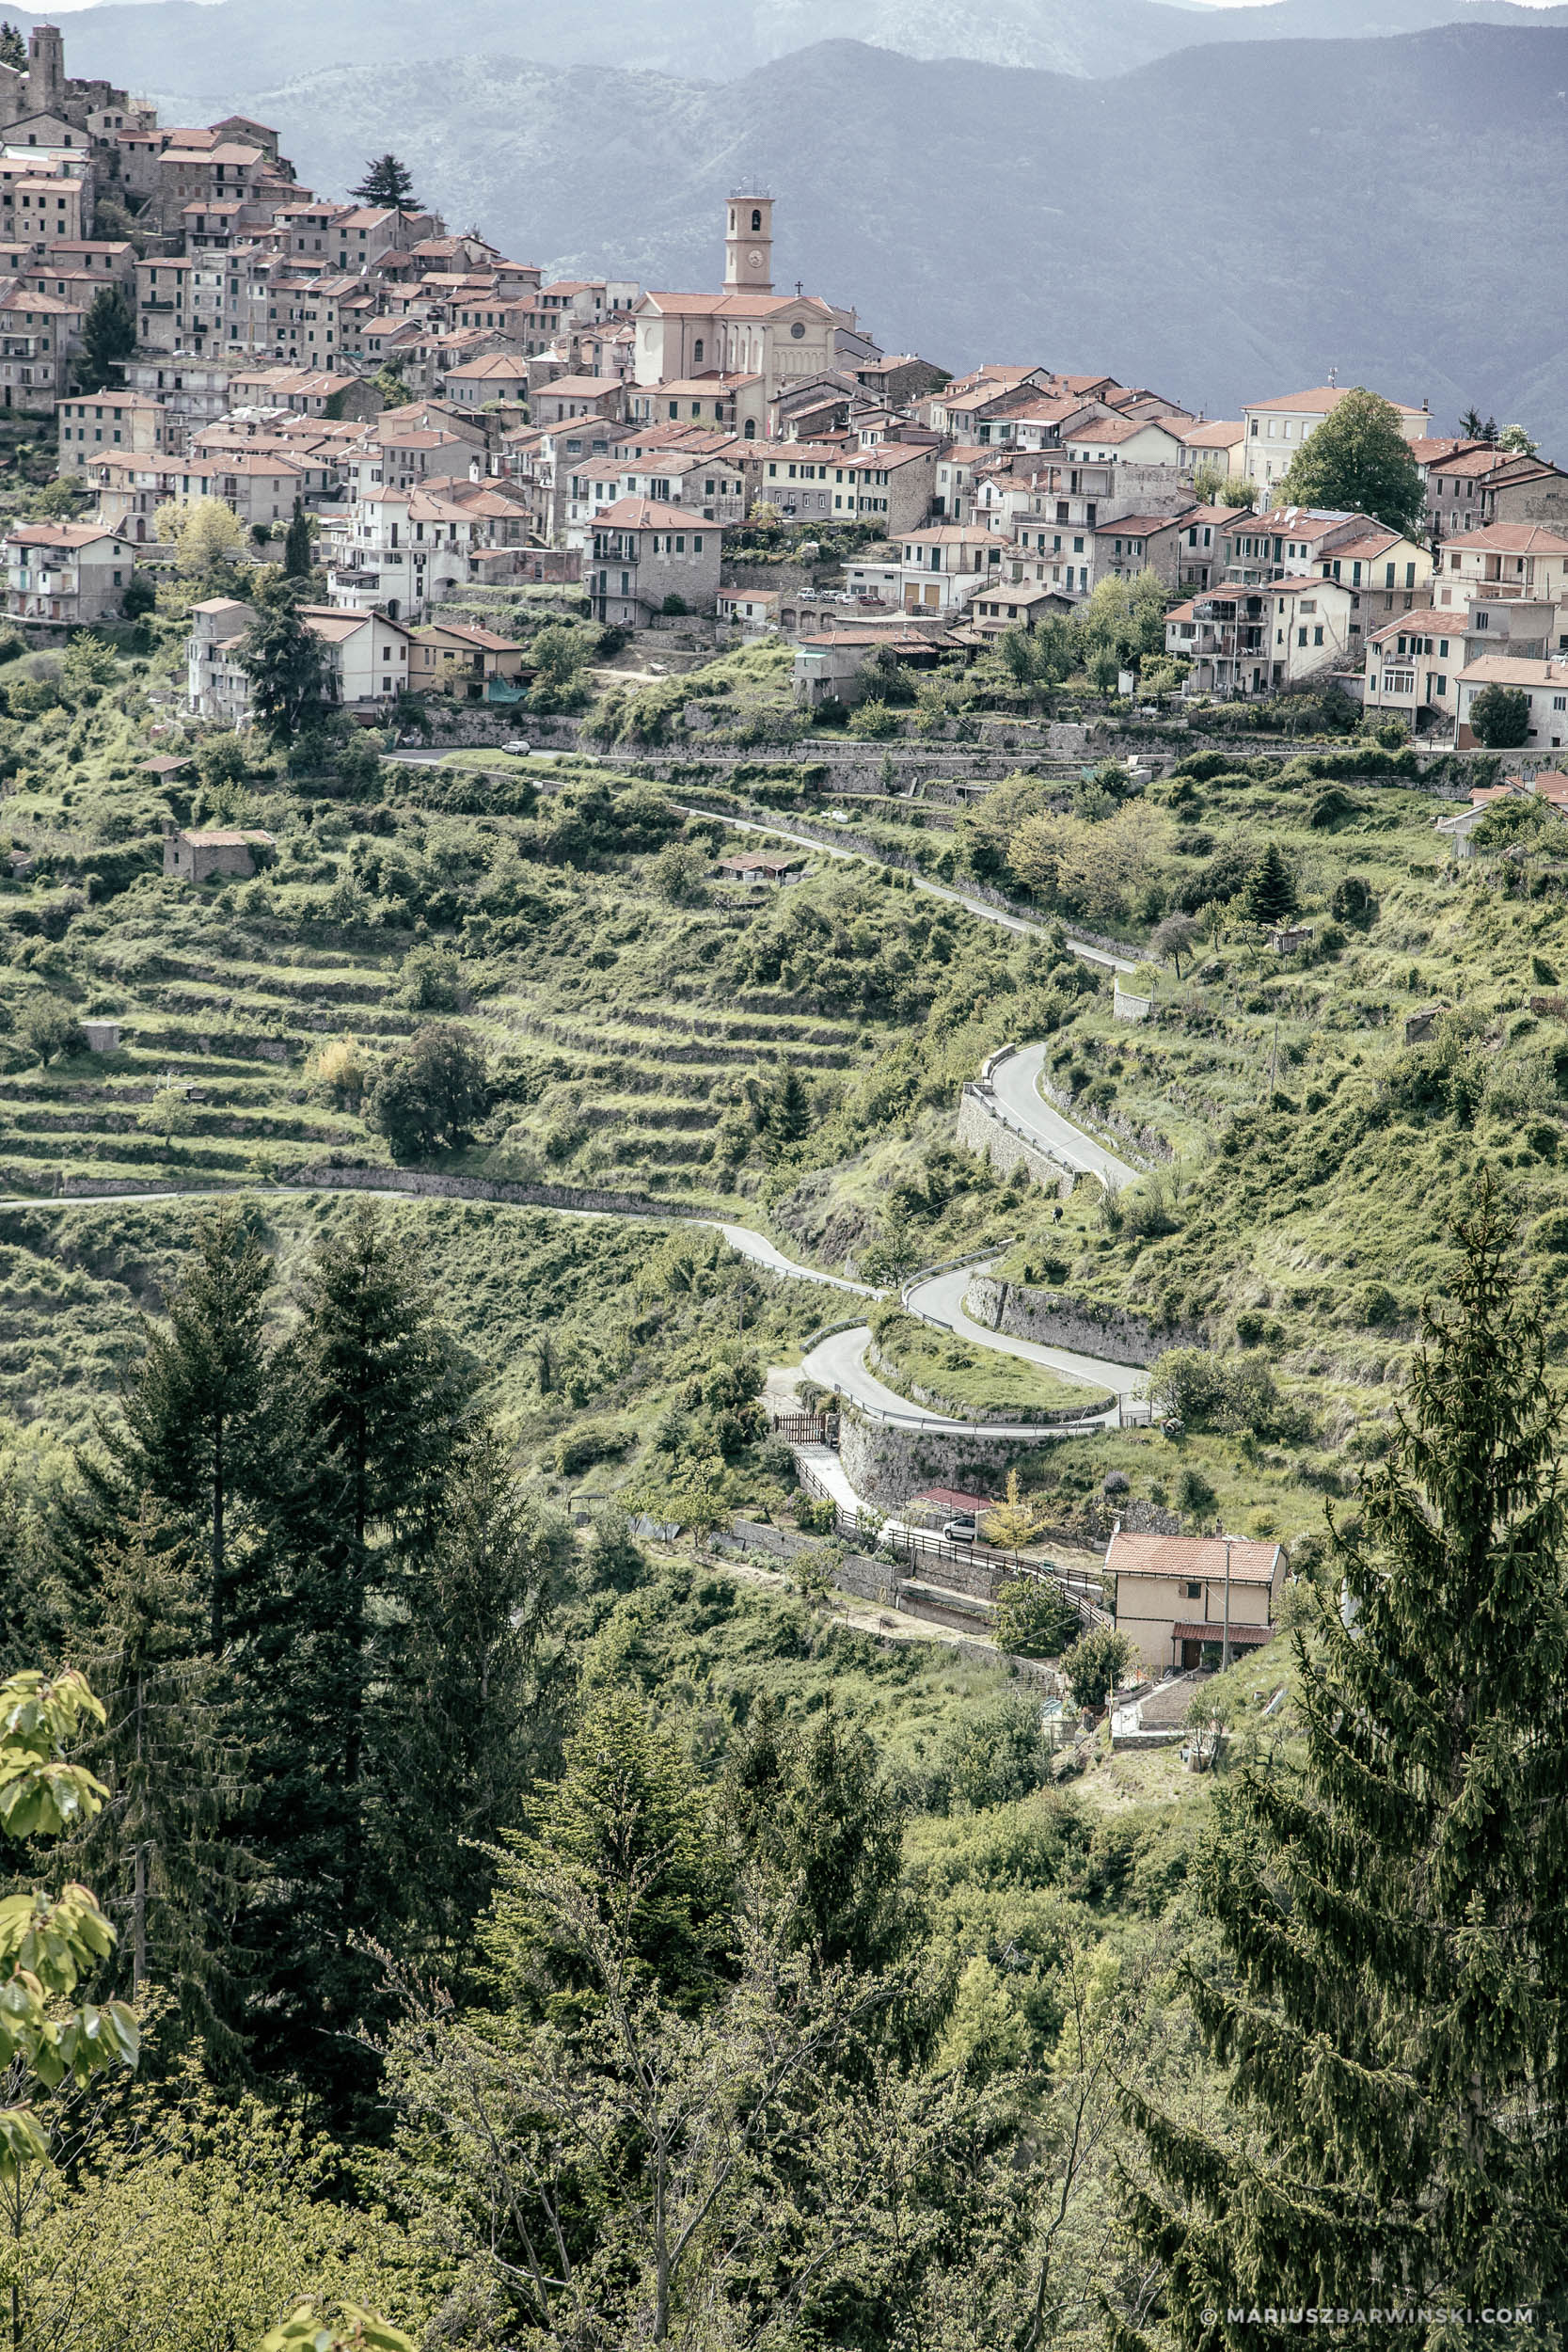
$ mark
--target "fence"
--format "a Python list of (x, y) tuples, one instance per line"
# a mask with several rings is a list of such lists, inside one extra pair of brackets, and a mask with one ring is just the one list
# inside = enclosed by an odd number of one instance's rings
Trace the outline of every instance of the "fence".
[[(1111, 1616), (1076, 1582), (1053, 1568), (980, 1542), (959, 1545), (900, 1523), (887, 1524), (877, 1514), (847, 1509), (812, 1465), (797, 1450), (796, 1458), (799, 1483), (811, 1498), (834, 1504), (834, 1533), (852, 1541), (871, 1544), (884, 1553), (893, 1552), (913, 1565), (941, 1565), (962, 1571), (973, 1592), (976, 1568), (987, 1571), (985, 1597), (991, 1598), (1000, 1581), (1022, 1579), (1053, 1587), (1076, 1613), (1084, 1629), (1113, 1624)], [(965, 1588), (956, 1581), (953, 1589)]]
[(836, 1451), (839, 1439), (839, 1424), (837, 1414), (812, 1415), (802, 1414), (775, 1414), (772, 1422), (773, 1433), (790, 1445), (819, 1444)]

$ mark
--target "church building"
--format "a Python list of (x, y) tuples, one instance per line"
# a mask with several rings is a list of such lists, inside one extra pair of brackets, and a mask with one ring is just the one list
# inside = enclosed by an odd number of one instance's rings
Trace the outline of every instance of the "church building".
[[(812, 294), (777, 294), (772, 286), (772, 199), (763, 194), (736, 194), (730, 199), (726, 215), (723, 292), (704, 294), (653, 291), (644, 294), (635, 307), (634, 382), (643, 387), (713, 374), (760, 377), (766, 402), (797, 381), (819, 375), (834, 366), (881, 356), (848, 310)], [(745, 430), (752, 437), (755, 426), (749, 419)]]

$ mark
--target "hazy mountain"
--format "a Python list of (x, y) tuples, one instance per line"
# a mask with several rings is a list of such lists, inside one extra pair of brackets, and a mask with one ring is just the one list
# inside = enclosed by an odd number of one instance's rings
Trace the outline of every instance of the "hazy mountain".
[(502, 57), (348, 70), (247, 95), (250, 105), (287, 128), (289, 147), (309, 183), (341, 188), (363, 156), (392, 144), (454, 226), (478, 222), (515, 255), (572, 270), (612, 268), (657, 286), (696, 289), (718, 279), (721, 201), (737, 176), (755, 172), (777, 193), (777, 276), (859, 306), (888, 348), (915, 347), (951, 366), (1002, 357), (1110, 371), (1224, 415), (1248, 396), (1323, 382), (1330, 366), (1454, 418), (1469, 400), (1568, 449), (1568, 341), (1548, 257), (1568, 193), (1568, 30), (1463, 27), (1377, 42), (1227, 43), (1185, 52), (1111, 82), (902, 57), (855, 43), (827, 43), (718, 87), (642, 73), (523, 66)]
[[(373, 59), (383, 66), (430, 56), (501, 56), (538, 64), (653, 71), (705, 79), (736, 78), (791, 52), (846, 35), (921, 58), (958, 57), (1092, 76), (1116, 74), (1194, 44), (1404, 33), (1455, 21), (1538, 25), (1543, 13), (1501, 0), (1272, 0), (1272, 5), (1209, 9), (1170, 5), (1168, 0), (860, 0), (852, 9), (842, 0), (451, 0), (437, 11), (420, 0), (142, 0), (140, 5), (87, 8), (65, 19), (72, 64), (166, 101), (173, 114), (207, 118), (246, 93), (299, 73)], [(1568, 22), (1566, 7), (1544, 11), (1545, 21)]]

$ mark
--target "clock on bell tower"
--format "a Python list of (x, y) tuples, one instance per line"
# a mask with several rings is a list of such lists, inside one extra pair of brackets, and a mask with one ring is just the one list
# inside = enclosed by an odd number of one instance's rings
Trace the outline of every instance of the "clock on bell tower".
[(772, 199), (767, 195), (732, 195), (727, 207), (724, 287), (727, 292), (743, 290), (764, 294), (771, 294)]

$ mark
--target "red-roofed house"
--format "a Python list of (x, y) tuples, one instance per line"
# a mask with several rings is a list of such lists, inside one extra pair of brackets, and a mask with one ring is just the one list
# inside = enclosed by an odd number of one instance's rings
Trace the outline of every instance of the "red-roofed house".
[(1233, 1656), (1263, 1645), (1274, 1638), (1276, 1607), (1286, 1576), (1286, 1555), (1278, 1543), (1213, 1536), (1197, 1538), (1123, 1533), (1118, 1526), (1108, 1546), (1103, 1571), (1106, 1597), (1113, 1597), (1117, 1630), (1129, 1638), (1143, 1663), (1155, 1673), (1220, 1664), (1227, 1640)]
[(641, 628), (668, 606), (695, 612), (713, 612), (716, 608), (721, 572), (721, 529), (698, 523), (689, 510), (645, 499), (624, 497), (595, 516), (586, 574), (592, 614), (601, 625)]
[(6, 611), (11, 618), (64, 628), (82, 627), (119, 612), (124, 591), (134, 576), (133, 546), (99, 522), (40, 522), (13, 526), (0, 546), (6, 575)]

